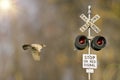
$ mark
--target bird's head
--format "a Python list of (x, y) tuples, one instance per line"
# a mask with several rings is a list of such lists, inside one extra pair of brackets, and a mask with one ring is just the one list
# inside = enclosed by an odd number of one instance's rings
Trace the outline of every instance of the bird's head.
[(42, 47), (46, 47), (46, 45), (45, 44), (41, 44)]

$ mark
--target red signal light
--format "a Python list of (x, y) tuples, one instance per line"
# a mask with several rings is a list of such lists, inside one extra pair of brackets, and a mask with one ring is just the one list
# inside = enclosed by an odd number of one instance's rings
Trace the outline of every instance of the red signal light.
[(86, 39), (83, 35), (79, 40), (80, 45), (81, 44), (84, 44), (86, 40)]
[(98, 46), (99, 45), (102, 45), (103, 43), (103, 39), (101, 38), (100, 37), (97, 41)]

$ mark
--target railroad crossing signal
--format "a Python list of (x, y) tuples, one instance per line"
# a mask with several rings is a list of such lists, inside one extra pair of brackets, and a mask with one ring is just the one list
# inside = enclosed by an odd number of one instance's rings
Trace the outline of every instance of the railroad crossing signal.
[(91, 54), (91, 50), (90, 50), (91, 48), (97, 51), (98, 51), (105, 47), (106, 45), (106, 39), (102, 36), (94, 36), (96, 37), (91, 36), (91, 32), (90, 32), (92, 28), (96, 33), (99, 33), (101, 30), (94, 24), (99, 18), (100, 20), (100, 16), (98, 14), (91, 18), (90, 13), (91, 15), (91, 6), (88, 6), (88, 17), (87, 17), (83, 14), (80, 15), (80, 17), (85, 23), (80, 29), (80, 31), (84, 32), (84, 31), (88, 30), (88, 34), (87, 38), (85, 35), (78, 35), (75, 40), (75, 44), (74, 42), (75, 47), (79, 50), (83, 50), (84, 49), (88, 46), (88, 54), (83, 54), (83, 64), (82, 62), (83, 68), (87, 69), (86, 70), (86, 73), (88, 73), (88, 79), (90, 80), (90, 74), (93, 73), (94, 73), (94, 69), (97, 69), (97, 55), (95, 54)]

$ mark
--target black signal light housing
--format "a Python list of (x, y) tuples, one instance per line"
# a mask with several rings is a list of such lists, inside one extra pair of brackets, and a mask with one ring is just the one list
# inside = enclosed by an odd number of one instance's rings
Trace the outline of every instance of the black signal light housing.
[(98, 36), (94, 37), (91, 43), (91, 46), (94, 50), (98, 51), (105, 47), (106, 45), (106, 39), (102, 36)]
[(85, 49), (88, 44), (88, 40), (86, 36), (82, 35), (78, 35), (75, 40), (75, 44), (74, 42), (75, 47), (79, 50), (81, 50)]

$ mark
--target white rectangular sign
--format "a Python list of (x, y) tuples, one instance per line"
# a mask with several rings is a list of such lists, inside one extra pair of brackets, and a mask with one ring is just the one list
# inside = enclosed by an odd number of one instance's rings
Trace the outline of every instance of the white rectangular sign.
[(94, 69), (86, 69), (86, 73), (94, 73)]
[(91, 68), (92, 69), (96, 69), (97, 67), (97, 56), (94, 54), (83, 54), (83, 68), (87, 68), (87, 69)]

